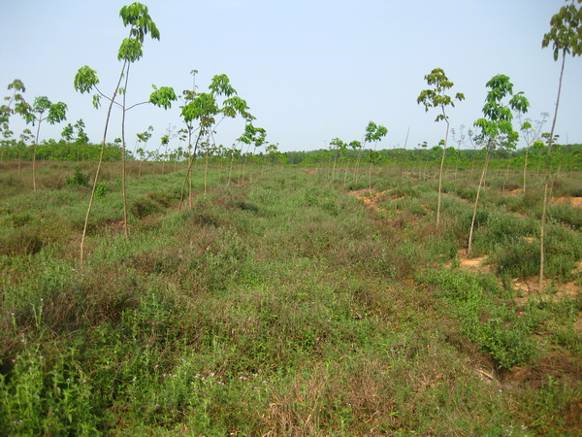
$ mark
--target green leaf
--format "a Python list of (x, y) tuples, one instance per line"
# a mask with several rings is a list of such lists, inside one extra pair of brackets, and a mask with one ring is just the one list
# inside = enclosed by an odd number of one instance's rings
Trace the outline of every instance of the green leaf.
[(177, 100), (177, 97), (173, 88), (166, 86), (160, 87), (159, 89), (153, 85), (154, 91), (150, 95), (149, 101), (155, 106), (164, 108), (166, 110), (170, 108), (172, 104), (172, 102)]
[(99, 80), (96, 71), (89, 66), (85, 65), (78, 70), (75, 76), (74, 81), (74, 86), (75, 90), (81, 93), (87, 93), (92, 90), (92, 88), (98, 84)]

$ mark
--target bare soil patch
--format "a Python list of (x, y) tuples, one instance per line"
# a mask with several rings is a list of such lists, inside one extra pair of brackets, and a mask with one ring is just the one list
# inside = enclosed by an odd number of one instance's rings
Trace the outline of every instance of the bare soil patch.
[(512, 282), (513, 289), (520, 292), (521, 296), (519, 296), (514, 299), (517, 304), (522, 306), (527, 304), (530, 299), (535, 299), (540, 301), (559, 302), (565, 299), (575, 299), (581, 291), (579, 286), (574, 282), (570, 282), (556, 285), (556, 293), (546, 292), (540, 293), (539, 286), (539, 281), (537, 277), (531, 277), (524, 279), (514, 279)]
[(523, 194), (523, 188), (516, 188), (512, 189), (505, 192), (510, 196), (515, 197)]
[(565, 377), (574, 380), (579, 380), (582, 375), (582, 368), (579, 361), (569, 353), (565, 352), (554, 352), (528, 367), (516, 366), (502, 376), (504, 385), (526, 385), (536, 387), (540, 387), (546, 380), (549, 375), (556, 378)]
[(377, 192), (373, 190), (367, 189), (361, 189), (354, 191), (350, 192), (349, 194), (357, 199), (362, 202), (363, 202), (367, 209), (375, 212), (379, 212), (379, 203), (387, 199), (387, 192)]
[[(459, 261), (459, 267), (468, 270), (475, 272), (488, 273), (492, 271), (491, 266), (487, 264), (487, 256), (473, 257), (468, 257), (466, 249), (461, 249), (457, 252), (457, 256)], [(450, 262), (446, 266), (450, 268), (451, 264)]]
[(582, 208), (582, 197), (578, 196), (562, 196), (560, 197), (555, 197), (553, 200), (554, 203), (561, 204), (568, 204), (573, 207), (578, 208)]

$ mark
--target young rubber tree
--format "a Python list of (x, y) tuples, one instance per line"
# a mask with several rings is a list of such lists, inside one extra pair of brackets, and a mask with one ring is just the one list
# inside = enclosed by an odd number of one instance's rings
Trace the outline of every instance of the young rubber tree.
[(436, 220), (436, 226), (438, 227), (440, 223), (441, 200), (442, 194), (442, 182), (443, 170), (450, 126), (449, 119), (447, 112), (448, 109), (455, 106), (455, 100), (460, 101), (464, 100), (464, 94), (458, 92), (452, 97), (447, 94), (454, 85), (447, 77), (443, 69), (439, 68), (435, 68), (430, 73), (424, 76), (429, 88), (422, 90), (417, 99), (417, 104), (422, 104), (427, 112), (431, 109), (435, 109), (438, 113), (434, 121), (439, 122), (444, 121), (446, 126), (445, 134), (440, 163), (438, 185), (438, 190)]
[[(168, 157), (168, 147), (170, 140), (170, 135), (168, 134), (164, 134), (160, 139), (160, 155), (162, 162), (162, 174), (165, 174), (165, 164)], [(163, 153), (162, 151), (163, 148)]]
[(23, 117), (28, 125), (36, 126), (36, 132), (34, 141), (32, 147), (32, 169), (33, 191), (37, 192), (36, 173), (36, 148), (39, 141), (41, 126), (44, 121), (52, 125), (62, 122), (66, 119), (67, 104), (61, 102), (53, 103), (45, 96), (35, 97), (32, 105), (25, 103), (17, 106), (17, 110)]
[(486, 86), (488, 90), (485, 103), (482, 110), (484, 116), (474, 122), (475, 127), (480, 129), (479, 139), (485, 147), (485, 159), (473, 207), (473, 211), (468, 240), (467, 255), (471, 255), (474, 228), (480, 194), (484, 185), (491, 152), (498, 147), (504, 147), (508, 149), (514, 148), (520, 135), (513, 129), (513, 113), (527, 113), (529, 102), (522, 92), (514, 93), (512, 83), (508, 75), (500, 74), (495, 76), (487, 82)]
[(248, 122), (255, 118), (251, 115), (246, 101), (237, 95), (236, 89), (231, 85), (230, 80), (225, 73), (213, 76), (207, 92), (184, 91), (185, 103), (181, 108), (181, 117), (187, 127), (189, 149), (191, 149), (192, 139), (192, 134), (195, 130), (193, 125), (198, 124), (198, 132), (194, 147), (190, 154), (186, 177), (182, 186), (180, 199), (180, 206), (182, 205), (186, 184), (189, 188), (188, 196), (189, 200), (189, 208), (192, 208), (192, 167), (200, 141), (204, 136), (213, 133), (215, 127), (225, 119), (240, 116)]
[(543, 128), (550, 114), (543, 112), (545, 113), (541, 113), (541, 118), (535, 121), (530, 119), (526, 119), (522, 122), (520, 118), (521, 128), (520, 126), (521, 135), (524, 140), (525, 144), (522, 189), (524, 196), (526, 192), (528, 163), (530, 149), (538, 142), (537, 146), (544, 145), (540, 140)]
[(372, 147), (369, 157), (368, 178), (368, 185), (371, 190), (371, 177), (372, 167), (373, 163), (377, 161), (379, 157), (374, 154), (374, 160), (372, 156), (376, 146), (387, 134), (388, 130), (385, 126), (377, 124), (371, 120), (366, 127), (366, 133), (364, 138), (365, 144), (370, 144)]
[[(357, 155), (358, 159), (356, 161), (358, 164), (359, 160), (359, 154), (362, 148), (362, 144), (360, 141), (356, 140), (352, 140), (348, 145), (348, 147), (352, 149), (353, 153)], [(349, 168), (349, 161), (348, 161), (345, 168), (344, 175), (343, 185), (346, 186), (347, 182), (347, 176)], [(356, 170), (355, 165), (354, 167), (354, 171)], [(355, 173), (354, 172), (354, 177), (355, 177)]]
[[(140, 104), (149, 103), (149, 101), (136, 104), (128, 107), (126, 100), (131, 65), (141, 59), (143, 55), (143, 45), (145, 37), (149, 35), (151, 39), (160, 40), (160, 34), (155, 23), (149, 13), (147, 6), (137, 2), (121, 7), (120, 14), (124, 26), (129, 29), (129, 35), (121, 43), (118, 53), (118, 60), (123, 62), (125, 69), (122, 74), (124, 75), (124, 86), (119, 90), (122, 96), (121, 108), (122, 110), (121, 133), (122, 145), (122, 190), (124, 229), (125, 238), (128, 238), (129, 234), (127, 217), (128, 213), (127, 202), (126, 169), (126, 158), (125, 160), (126, 141), (125, 128), (127, 112)], [(175, 93), (172, 89), (168, 87), (163, 87), (164, 92)], [(176, 99), (175, 95), (169, 99), (171, 101)], [(154, 92), (159, 91), (154, 85)], [(141, 169), (141, 160), (140, 161), (140, 171)]]
[(68, 143), (72, 143), (74, 136), (74, 131), (72, 123), (68, 123), (63, 129), (61, 132), (61, 136), (62, 140)]
[[(550, 30), (543, 36), (542, 43), (542, 48), (552, 47), (554, 61), (558, 61), (561, 57), (561, 64), (557, 94), (552, 122), (548, 144), (548, 155), (552, 155), (553, 143), (562, 87), (563, 77), (566, 58), (569, 55), (573, 57), (582, 55), (582, 11), (581, 0), (576, 1), (570, 0), (550, 19)], [(541, 221), (540, 224), (540, 256), (539, 279), (539, 289), (543, 292), (544, 280), (544, 271), (545, 255), (544, 250), (545, 226), (549, 193), (548, 189), (552, 179), (550, 170), (544, 184), (544, 194)]]
[(153, 134), (154, 128), (150, 125), (147, 129), (142, 132), (136, 133), (138, 147), (137, 145), (136, 153), (139, 157), (138, 170), (138, 176), (141, 177), (142, 172), (141, 174), (142, 164), (145, 159), (146, 155), (145, 149), (147, 149), (147, 145)]
[[(124, 212), (124, 234), (128, 238), (127, 213), (127, 205), (125, 181), (125, 118), (126, 112), (139, 104), (127, 108), (125, 104), (125, 98), (128, 82), (130, 65), (140, 59), (143, 54), (143, 42), (146, 36), (150, 35), (153, 39), (159, 40), (160, 36), (158, 29), (149, 14), (146, 6), (137, 2), (121, 8), (120, 15), (124, 26), (129, 29), (127, 37), (123, 39), (118, 52), (118, 60), (122, 62), (121, 70), (111, 96), (107, 95), (98, 87), (99, 79), (95, 70), (86, 65), (80, 68), (76, 74), (74, 81), (75, 90), (83, 94), (93, 92), (93, 106), (98, 110), (102, 98), (108, 101), (108, 105), (104, 127), (98, 163), (94, 178), (90, 197), (85, 216), (83, 231), (80, 244), (80, 261), (82, 265), (84, 258), (84, 245), (89, 218), (91, 211), (102, 165), (104, 152), (107, 142), (107, 136), (113, 105), (118, 106), (122, 111), (122, 192)], [(167, 86), (159, 89), (155, 88), (147, 102), (167, 109), (176, 98), (173, 90)], [(123, 94), (123, 104), (116, 100), (119, 94)], [(124, 88), (120, 87), (125, 76)]]
[(279, 151), (278, 144), (276, 143), (269, 143), (266, 147), (266, 151), (268, 159), (270, 164), (275, 164), (279, 155)]
[(26, 112), (27, 105), (23, 95), (26, 89), (23, 83), (20, 79), (15, 79), (6, 87), (10, 92), (9, 96), (4, 97), (4, 103), (0, 107), (0, 129), (2, 137), (7, 140), (13, 136), (13, 132), (10, 128), (10, 119), (14, 114)]
[(341, 139), (335, 136), (330, 142), (331, 149), (334, 157), (332, 167), (330, 182), (333, 183), (335, 179), (335, 173), (337, 165), (338, 158), (340, 158), (347, 150), (348, 144)]
[(457, 146), (455, 165), (454, 182), (457, 182), (457, 177), (459, 165), (462, 161), (462, 149), (465, 143), (466, 137), (465, 129), (465, 125), (461, 124), (458, 131), (451, 127), (451, 132), (453, 139)]
[[(238, 141), (246, 145), (247, 145), (247, 154), (248, 154), (250, 147), (253, 146), (257, 148), (261, 146), (265, 143), (266, 139), (266, 131), (264, 128), (256, 127), (250, 121), (246, 123), (244, 133), (239, 137)], [(243, 166), (241, 169), (241, 173), (240, 180), (244, 179), (244, 160), (243, 162)]]
[(29, 128), (24, 128), (19, 137), (18, 150), (17, 161), (18, 159), (18, 165), (17, 163), (19, 175), (21, 174), (21, 166), (22, 162), (21, 161), (22, 153), (26, 153), (27, 145), (32, 143), (34, 139), (34, 135)]
[[(181, 114), (183, 120), (188, 127), (188, 139), (189, 159), (186, 177), (182, 186), (180, 200), (180, 206), (182, 205), (186, 183), (188, 185), (188, 202), (189, 208), (192, 208), (192, 165), (194, 161), (200, 141), (203, 135), (209, 131), (215, 123), (215, 119), (219, 111), (215, 98), (211, 93), (197, 93), (191, 100), (182, 107)], [(192, 148), (192, 135), (194, 122), (198, 122), (198, 133), (193, 151)]]
[(226, 153), (229, 158), (229, 168), (227, 182), (227, 187), (229, 187), (231, 183), (232, 173), (235, 158), (240, 161), (241, 156), (241, 152), (238, 148), (239, 142), (240, 144), (240, 139), (237, 139), (237, 140), (232, 146)]
[(204, 156), (204, 177), (203, 181), (204, 185), (204, 196), (207, 195), (208, 175), (209, 159), (211, 154), (213, 153), (214, 139), (212, 132), (209, 132), (204, 140), (200, 142), (200, 146), (201, 152)]

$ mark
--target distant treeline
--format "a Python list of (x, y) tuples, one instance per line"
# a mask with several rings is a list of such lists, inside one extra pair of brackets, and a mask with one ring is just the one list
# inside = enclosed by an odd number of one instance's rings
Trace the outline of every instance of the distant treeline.
[[(58, 141), (49, 141), (39, 144), (36, 148), (36, 160), (43, 160), (66, 161), (87, 161), (98, 160), (101, 149), (101, 145), (87, 144), (79, 144), (70, 142)], [(32, 160), (33, 152), (32, 146), (27, 146), (21, 142), (9, 141), (3, 144), (0, 148), (0, 160), (20, 160), (27, 161)], [(122, 154), (121, 148), (113, 143), (105, 146), (103, 159), (106, 161), (114, 161), (121, 160)], [(131, 160), (131, 153), (129, 155)]]
[[(343, 154), (332, 150), (298, 151), (284, 152), (287, 163), (292, 164), (315, 165), (324, 164), (335, 159), (339, 163), (358, 159), (358, 152), (362, 162), (373, 162), (377, 164), (384, 164), (397, 163), (401, 165), (414, 167), (420, 165), (438, 165), (440, 156), (443, 148), (437, 147), (429, 149), (407, 149), (399, 148), (374, 151), (367, 150), (357, 151), (348, 151)], [(558, 145), (552, 153), (552, 163), (566, 169), (582, 169), (582, 144)], [(485, 149), (457, 149), (447, 147), (446, 164), (461, 167), (469, 167), (485, 158)], [(514, 151), (500, 150), (492, 151), (492, 165), (499, 161), (499, 165), (522, 166), (525, 158), (526, 148)], [(527, 151), (529, 165), (533, 167), (544, 165), (547, 155), (547, 147), (540, 148), (530, 147)]]
[[(402, 148), (358, 151), (350, 150), (341, 153), (336, 150), (325, 149), (308, 151), (295, 151), (268, 153), (241, 154), (240, 150), (233, 151), (222, 147), (222, 153), (210, 152), (211, 161), (239, 159), (243, 156), (249, 161), (311, 166), (321, 166), (331, 164), (335, 159), (338, 166), (359, 159), (363, 162), (372, 162), (377, 165), (398, 164), (408, 167), (437, 165), (442, 150), (439, 146), (427, 149), (406, 149)], [(98, 160), (101, 146), (94, 144), (82, 144), (51, 140), (37, 145), (36, 159), (41, 160), (70, 161), (89, 161)], [(552, 153), (552, 161), (555, 166), (559, 166), (565, 170), (582, 170), (582, 143), (557, 146)], [(483, 159), (486, 151), (479, 149), (457, 149), (447, 148), (446, 165), (462, 168), (470, 167)], [(19, 142), (9, 141), (0, 146), (0, 160), (32, 160), (32, 147)], [(525, 158), (526, 149), (520, 149), (515, 151), (499, 150), (492, 151), (492, 165), (514, 166), (521, 167)], [(186, 161), (188, 154), (180, 147), (168, 153), (148, 152), (146, 161)], [(547, 155), (547, 147), (531, 147), (527, 150), (529, 167), (543, 166)], [(120, 146), (116, 144), (108, 144), (105, 148), (104, 161), (116, 161), (121, 159), (122, 153)], [(131, 161), (137, 158), (128, 150), (125, 155)]]

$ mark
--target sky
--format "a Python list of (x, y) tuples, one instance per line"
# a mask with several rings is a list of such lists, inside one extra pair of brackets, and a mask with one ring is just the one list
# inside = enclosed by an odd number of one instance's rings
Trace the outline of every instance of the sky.
[[(152, 84), (173, 86), (178, 92), (191, 86), (190, 70), (198, 69), (197, 83), (203, 91), (214, 74), (226, 73), (241, 97), (247, 100), (258, 125), (267, 129), (269, 142), (279, 143), (280, 150), (307, 150), (327, 147), (331, 138), (336, 136), (348, 141), (361, 138), (369, 120), (385, 125), (389, 131), (381, 147), (415, 147), (421, 142), (437, 143), (444, 135), (444, 126), (434, 122), (434, 114), (428, 113), (415, 100), (425, 86), (424, 75), (437, 66), (442, 68), (467, 99), (450, 112), (452, 127), (469, 126), (479, 117), (485, 96), (485, 82), (497, 73), (510, 75), (516, 91), (524, 91), (531, 103), (530, 116), (536, 120), (541, 112), (553, 112), (560, 68), (549, 49), (541, 49), (541, 38), (548, 28), (550, 16), (564, 4), (564, 0), (399, 0), (302, 0), (286, 1), (264, 0), (145, 0), (161, 34), (160, 41), (146, 41), (143, 58), (133, 66), (127, 93), (128, 103), (147, 100)], [(0, 22), (4, 36), (0, 40), (0, 84), (3, 88), (16, 77), (24, 81), (28, 100), (40, 95), (68, 103), (70, 121), (84, 118), (91, 141), (101, 140), (106, 108), (93, 110), (90, 96), (75, 93), (72, 80), (79, 66), (88, 65), (98, 71), (103, 91), (111, 93), (122, 66), (117, 59), (118, 46), (127, 33), (117, 12), (127, 2), (115, 0), (0, 0)], [(563, 90), (556, 130), (564, 142), (582, 142), (582, 58), (567, 58)], [(170, 124), (180, 128), (179, 105), (166, 112), (146, 104), (128, 113), (127, 128), (130, 151), (137, 134), (153, 124), (155, 131), (149, 146), (154, 149)], [(227, 120), (218, 127), (217, 141), (229, 146), (243, 131), (243, 121)], [(119, 136), (121, 113), (114, 110), (110, 141)], [(44, 126), (40, 137), (59, 137), (62, 126)], [(22, 129), (22, 123), (14, 123), (13, 130)]]

